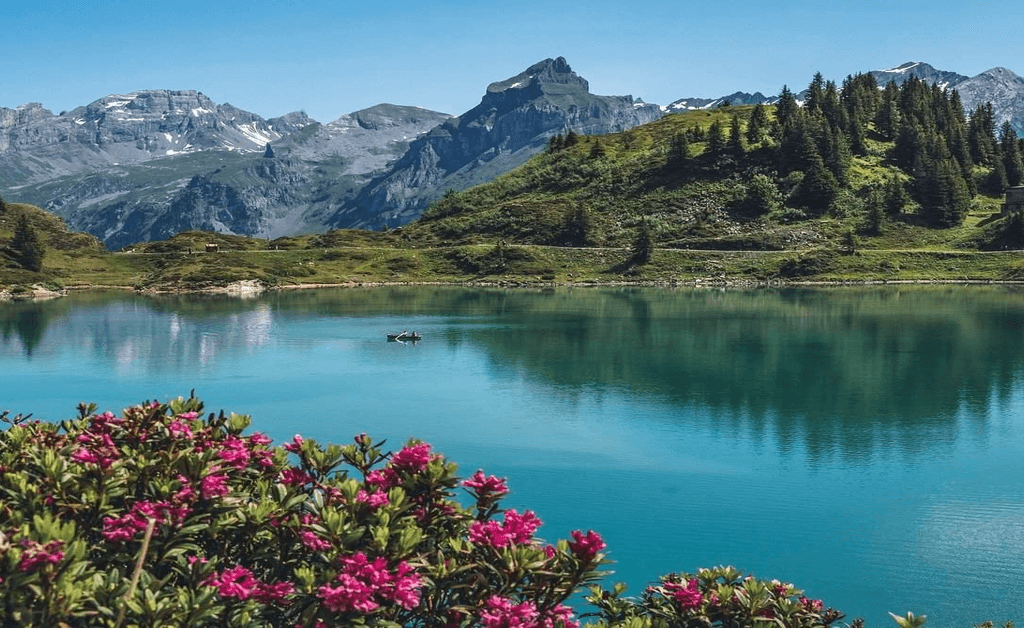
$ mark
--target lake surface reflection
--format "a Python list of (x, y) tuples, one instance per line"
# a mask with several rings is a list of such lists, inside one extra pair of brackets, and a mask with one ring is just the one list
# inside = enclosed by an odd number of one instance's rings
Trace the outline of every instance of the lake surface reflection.
[[(95, 401), (104, 409), (196, 392), (209, 407), (253, 414), (255, 427), (280, 442), (297, 433), (323, 441), (345, 441), (363, 430), (396, 445), (414, 435), (459, 461), (465, 475), (478, 468), (510, 478), (510, 507), (535, 509), (545, 523), (539, 534), (551, 541), (577, 528), (599, 530), (607, 539), (616, 574), (635, 594), (660, 574), (728, 563), (761, 576), (785, 579), (871, 625), (890, 625), (886, 611), (928, 613), (930, 626), (966, 626), (984, 619), (1024, 621), (1024, 346), (1024, 295), (1006, 287), (954, 287), (739, 291), (640, 289), (512, 291), (447, 288), (389, 288), (278, 293), (248, 300), (219, 297), (150, 298), (133, 295), (83, 294), (51, 302), (0, 305), (0, 408), (53, 420), (70, 417), (79, 401)], [(425, 339), (416, 345), (384, 342), (385, 332), (416, 329)]]

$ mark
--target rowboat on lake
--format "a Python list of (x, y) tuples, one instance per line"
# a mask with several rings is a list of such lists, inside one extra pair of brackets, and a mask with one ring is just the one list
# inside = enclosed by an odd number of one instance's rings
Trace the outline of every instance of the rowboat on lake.
[(402, 331), (401, 333), (395, 334), (387, 334), (387, 341), (418, 341), (422, 339), (422, 336), (413, 331), (413, 332)]

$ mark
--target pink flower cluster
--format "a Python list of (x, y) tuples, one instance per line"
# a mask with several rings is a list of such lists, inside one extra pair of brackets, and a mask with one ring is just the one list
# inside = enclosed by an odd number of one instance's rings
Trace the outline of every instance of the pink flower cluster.
[(103, 469), (107, 469), (115, 461), (120, 458), (120, 453), (108, 432), (84, 432), (78, 436), (77, 441), (83, 445), (72, 454), (72, 460), (81, 464), (95, 464)]
[(59, 550), (65, 542), (61, 540), (53, 540), (44, 545), (37, 542), (25, 539), (20, 542), (24, 549), (17, 567), (20, 572), (29, 572), (34, 570), (40, 565), (44, 565), (49, 564), (56, 565), (61, 563), (65, 556), (65, 552)]
[(393, 602), (402, 608), (410, 610), (416, 607), (420, 601), (420, 589), (423, 584), (422, 578), (404, 561), (398, 563), (394, 571), (388, 570), (385, 558), (379, 557), (370, 562), (364, 552), (358, 552), (350, 556), (340, 558), (341, 568), (333, 586), (326, 584), (318, 588), (318, 595), (323, 601), (325, 607), (334, 612), (344, 612), (355, 611), (367, 614), (378, 609), (382, 603)]
[(134, 503), (129, 512), (119, 517), (104, 517), (102, 534), (107, 541), (126, 541), (132, 539), (137, 533), (145, 530), (150, 519), (155, 520), (157, 525), (165, 524), (180, 525), (191, 512), (191, 506), (195, 499), (195, 493), (186, 477), (179, 474), (176, 479), (183, 485), (169, 500), (161, 501), (140, 500)]
[(168, 426), (168, 430), (173, 438), (183, 440), (191, 440), (195, 437), (187, 422), (180, 420), (173, 420)]
[(590, 530), (585, 534), (578, 530), (574, 530), (571, 534), (574, 540), (569, 542), (569, 547), (572, 552), (578, 559), (586, 561), (594, 558), (600, 550), (604, 549), (606, 545), (601, 536), (592, 530)]
[(688, 581), (685, 586), (679, 583), (667, 582), (663, 585), (666, 591), (680, 606), (684, 610), (695, 608), (701, 605), (703, 601), (703, 596), (699, 589), (699, 582), (696, 578)]
[(482, 470), (478, 470), (475, 474), (462, 482), (463, 486), (476, 492), (479, 498), (491, 498), (501, 496), (508, 493), (508, 489), (506, 479), (497, 477), (492, 475), (485, 477)]
[(288, 452), (297, 454), (301, 452), (301, 447), (304, 440), (301, 435), (296, 434), (293, 438), (291, 443), (284, 444), (282, 447)]
[(200, 489), (203, 499), (207, 500), (226, 495), (231, 491), (228, 485), (228, 477), (222, 473), (218, 473), (221, 468), (218, 464), (210, 467), (209, 472), (200, 482)]
[(221, 449), (216, 455), (228, 465), (240, 470), (244, 469), (254, 461), (256, 465), (265, 468), (273, 466), (273, 454), (268, 449), (258, 447), (271, 443), (270, 439), (258, 432), (247, 438), (239, 438), (235, 436), (229, 436), (220, 443)]
[(287, 604), (286, 597), (294, 592), (294, 585), (289, 582), (280, 582), (273, 584), (264, 583), (255, 578), (251, 571), (240, 565), (227, 569), (220, 573), (211, 576), (202, 584), (217, 588), (219, 594), (223, 597), (230, 597), (242, 600), (246, 600), (252, 598), (264, 603), (283, 603)]
[(390, 466), (395, 469), (415, 473), (423, 471), (429, 463), (431, 456), (430, 452), (431, 446), (425, 442), (420, 444), (407, 446), (393, 455), (390, 461)]
[(805, 610), (817, 613), (822, 611), (824, 607), (824, 604), (822, 600), (811, 599), (800, 595), (798, 602), (803, 606)]
[(356, 501), (367, 504), (372, 508), (376, 509), (389, 504), (389, 498), (387, 493), (382, 491), (368, 492), (365, 490), (359, 490), (356, 496)]
[(498, 548), (529, 543), (533, 540), (533, 535), (543, 522), (531, 511), (526, 511), (521, 515), (515, 510), (507, 510), (505, 514), (503, 523), (491, 520), (485, 522), (475, 521), (470, 527), (468, 536), (470, 541), (477, 544), (487, 545)]
[(524, 601), (516, 605), (512, 600), (495, 595), (487, 599), (483, 608), (480, 612), (480, 623), (485, 628), (555, 628), (559, 626), (566, 628), (579, 628), (579, 623), (573, 620), (572, 610), (568, 607), (559, 605), (545, 613), (541, 613), (532, 601)]
[(366, 475), (365, 483), (369, 486), (377, 487), (383, 491), (389, 490), (399, 484), (400, 480), (396, 471), (393, 468), (387, 467), (386, 468), (372, 471)]
[(282, 470), (280, 474), (280, 482), (287, 485), (296, 486), (302, 486), (313, 481), (312, 477), (300, 468), (293, 467), (289, 467)]
[[(299, 533), (300, 539), (304, 546), (313, 551), (319, 552), (328, 550), (333, 547), (331, 543), (317, 535), (315, 532), (309, 529), (305, 529)], [(322, 520), (311, 514), (306, 514), (301, 519), (302, 526), (308, 526), (321, 523)]]

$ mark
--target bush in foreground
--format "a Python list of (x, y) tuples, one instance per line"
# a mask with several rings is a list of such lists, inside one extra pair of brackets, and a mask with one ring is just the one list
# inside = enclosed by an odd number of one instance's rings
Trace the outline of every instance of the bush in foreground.
[[(508, 490), (505, 480), (479, 472), (460, 482), (454, 464), (416, 440), (392, 453), (362, 434), (347, 446), (323, 445), (298, 437), (278, 448), (259, 432), (244, 436), (248, 416), (206, 414), (199, 399), (177, 399), (165, 404), (150, 402), (125, 409), (120, 417), (82, 405), (77, 419), (53, 424), (0, 415), (8, 427), (0, 433), (0, 626), (391, 626), (573, 628), (580, 624), (565, 601), (589, 584), (597, 625), (620, 628), (777, 625), (783, 628), (829, 626), (843, 617), (785, 583), (752, 579), (726, 567), (664, 577), (637, 599), (623, 598), (621, 584), (609, 591), (598, 586), (605, 545), (598, 533), (578, 531), (550, 546), (533, 536), (541, 522), (533, 512), (502, 509), (501, 502)], [(455, 499), (462, 489), (468, 495), (469, 507)]]

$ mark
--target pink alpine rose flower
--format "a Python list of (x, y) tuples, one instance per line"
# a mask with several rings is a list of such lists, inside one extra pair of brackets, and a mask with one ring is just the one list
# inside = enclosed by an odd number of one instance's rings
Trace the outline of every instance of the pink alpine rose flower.
[(703, 596), (699, 590), (699, 581), (696, 579), (692, 579), (685, 585), (678, 583), (667, 582), (664, 586), (665, 590), (680, 606), (684, 610), (692, 609), (701, 605), (703, 601)]
[(313, 482), (313, 478), (300, 468), (290, 467), (281, 471), (280, 480), (283, 484), (294, 486), (301, 486)]
[(389, 504), (388, 494), (384, 492), (374, 492), (370, 493), (365, 490), (359, 490), (356, 496), (356, 501), (367, 504), (375, 509)]
[(576, 530), (571, 533), (574, 540), (569, 542), (569, 546), (572, 552), (578, 559), (587, 561), (593, 559), (599, 551), (607, 546), (599, 534), (591, 530), (584, 534), (580, 530)]
[(487, 545), (498, 548), (529, 543), (533, 541), (533, 535), (543, 522), (531, 511), (526, 511), (521, 515), (515, 510), (508, 510), (505, 514), (505, 520), (502, 524), (492, 520), (484, 522), (477, 521), (471, 524), (468, 534), (469, 540), (474, 543)]
[(44, 545), (35, 541), (23, 540), (21, 544), (23, 545), (24, 549), (18, 564), (18, 570), (22, 572), (29, 572), (35, 570), (38, 566), (47, 564), (58, 565), (64, 560), (65, 553), (59, 550), (65, 542), (61, 540), (53, 540)]
[(504, 495), (508, 493), (507, 481), (503, 478), (499, 478), (495, 476), (484, 476), (483, 471), (479, 469), (475, 474), (462, 482), (463, 486), (476, 492), (479, 497), (492, 497)]
[(424, 471), (431, 457), (430, 452), (431, 446), (425, 442), (420, 444), (407, 446), (393, 455), (390, 462), (390, 466), (397, 469), (415, 473)]
[[(210, 499), (226, 495), (230, 492), (227, 482), (227, 475), (212, 473), (202, 479), (200, 483), (200, 490), (201, 494), (204, 499)], [(216, 471), (216, 466), (211, 470)]]
[(212, 576), (205, 581), (204, 585), (216, 587), (220, 595), (224, 597), (233, 597), (243, 601), (252, 597), (260, 583), (249, 570), (241, 566), (225, 569), (221, 574)]

